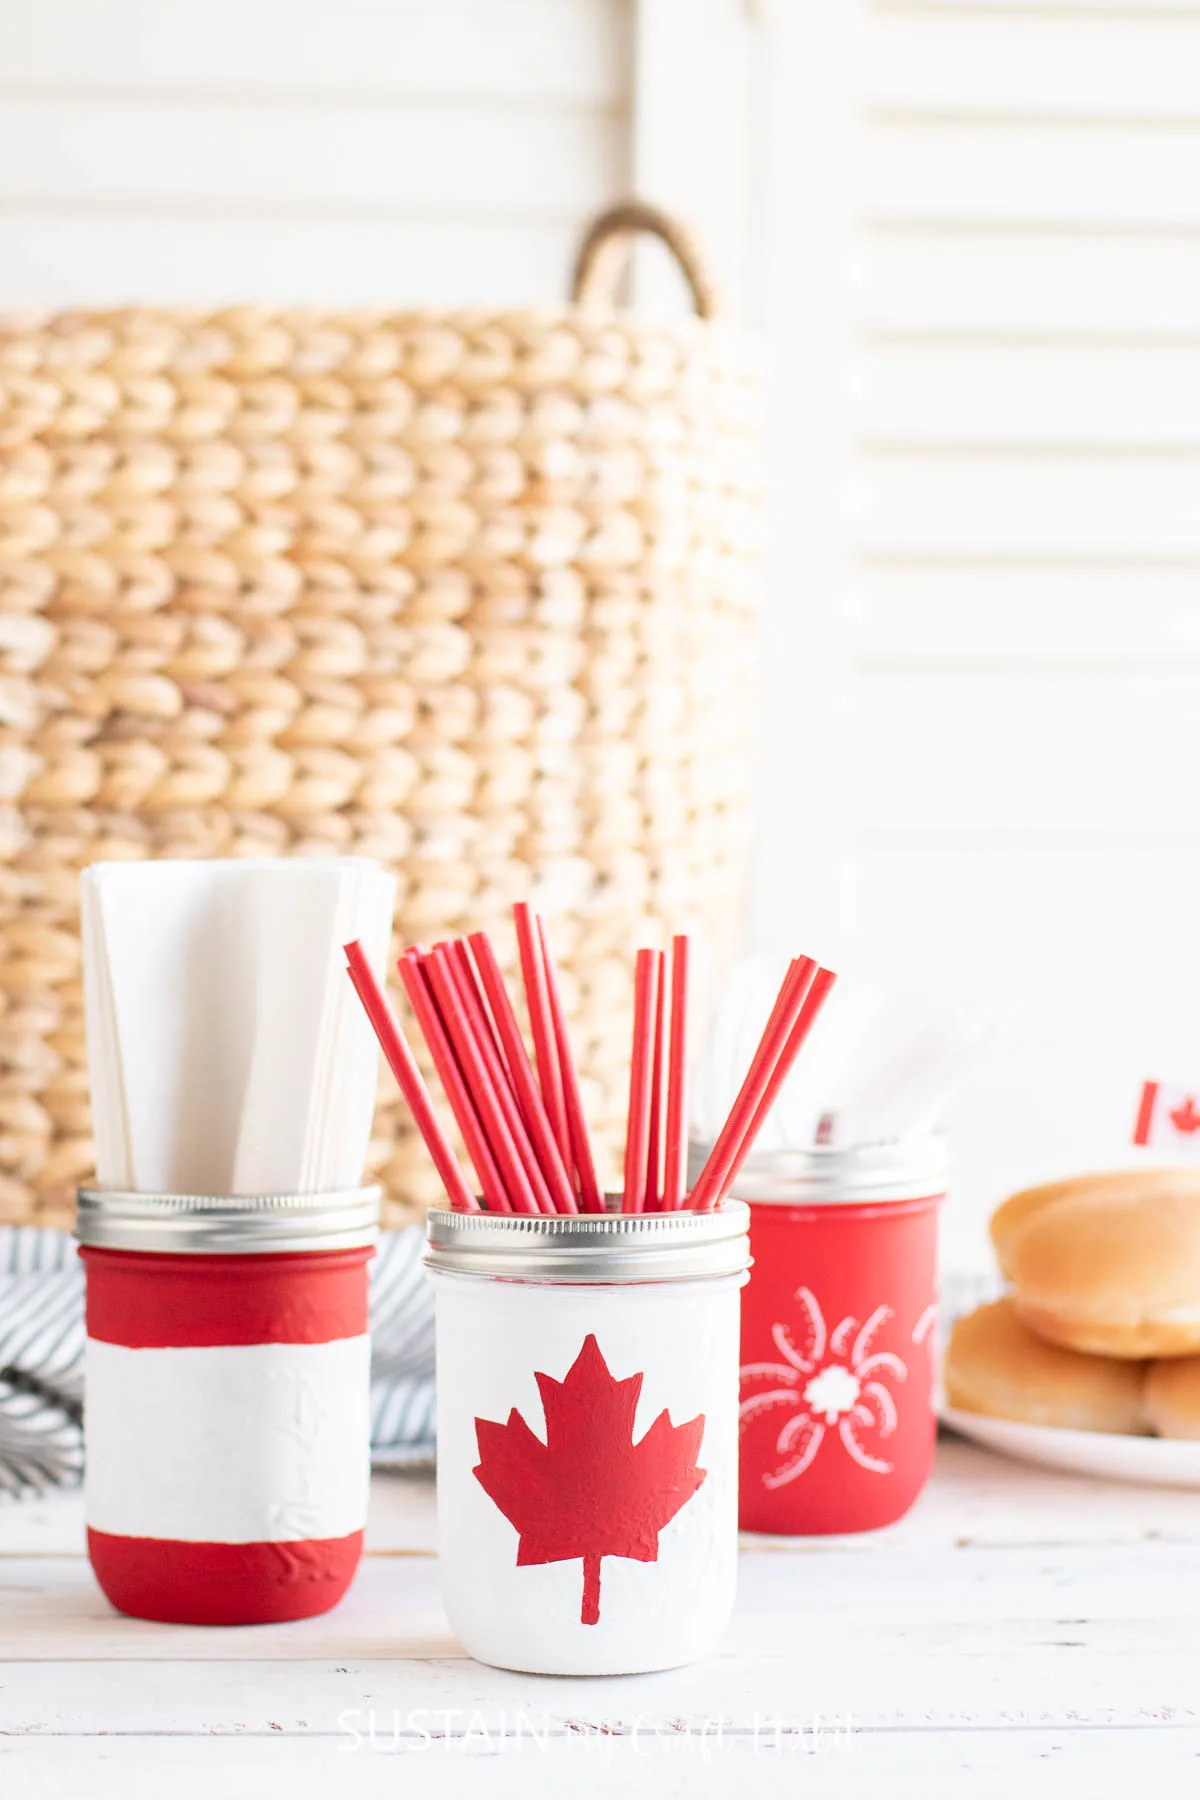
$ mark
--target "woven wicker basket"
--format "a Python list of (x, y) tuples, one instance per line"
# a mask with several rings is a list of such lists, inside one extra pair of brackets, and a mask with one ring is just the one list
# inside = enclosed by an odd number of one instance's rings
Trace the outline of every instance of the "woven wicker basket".
[[(398, 939), (489, 927), (511, 955), (507, 908), (533, 892), (552, 923), (597, 1137), (610, 1158), (620, 1156), (632, 945), (672, 924), (729, 935), (743, 883), (747, 706), (759, 535), (758, 386), (752, 350), (714, 318), (712, 290), (683, 231), (656, 210), (631, 202), (598, 219), (580, 251), (571, 307), (496, 314), (128, 311), (0, 320), (0, 1220), (63, 1222), (92, 1167), (77, 925), (78, 870), (99, 858), (357, 853), (378, 856), (399, 873)], [(642, 324), (611, 303), (633, 233), (662, 235), (688, 275), (699, 316), (671, 326)], [(435, 1196), (436, 1179), (389, 1080), (383, 1084), (373, 1155), (396, 1218)]]

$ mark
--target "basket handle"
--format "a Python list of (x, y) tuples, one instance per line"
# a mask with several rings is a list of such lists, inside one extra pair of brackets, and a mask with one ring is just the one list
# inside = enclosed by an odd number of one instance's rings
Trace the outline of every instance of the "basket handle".
[(617, 284), (629, 261), (635, 237), (644, 233), (656, 236), (667, 246), (687, 281), (699, 318), (710, 321), (720, 309), (718, 292), (697, 243), (689, 229), (669, 213), (649, 203), (629, 198), (600, 213), (589, 226), (577, 254), (571, 282), (571, 301), (581, 307), (613, 305)]

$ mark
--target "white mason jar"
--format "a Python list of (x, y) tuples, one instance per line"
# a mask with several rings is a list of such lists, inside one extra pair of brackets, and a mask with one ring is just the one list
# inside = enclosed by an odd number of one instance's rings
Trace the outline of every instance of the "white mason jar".
[(748, 1264), (747, 1207), (732, 1201), (718, 1212), (557, 1217), (430, 1212), (427, 1264), (434, 1276), (437, 1306), (439, 1559), (443, 1599), (451, 1625), (469, 1653), (488, 1664), (530, 1672), (577, 1675), (631, 1673), (684, 1665), (712, 1651), (731, 1615), (736, 1587), (739, 1302)]

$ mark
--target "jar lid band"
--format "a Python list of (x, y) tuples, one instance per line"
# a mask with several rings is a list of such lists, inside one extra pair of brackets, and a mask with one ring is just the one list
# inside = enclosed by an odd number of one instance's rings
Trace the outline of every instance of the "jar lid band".
[[(926, 1136), (905, 1141), (847, 1146), (813, 1146), (787, 1150), (759, 1152), (746, 1160), (732, 1188), (733, 1195), (747, 1202), (799, 1206), (877, 1204), (943, 1197), (947, 1191), (949, 1170), (946, 1144), (937, 1137)], [(688, 1159), (694, 1171), (704, 1164), (706, 1146), (692, 1143)]]
[(431, 1210), (427, 1217), (428, 1247), (425, 1263), (432, 1270), (537, 1283), (611, 1285), (692, 1280), (740, 1274), (749, 1267), (748, 1208), (739, 1202), (728, 1202), (717, 1211), (621, 1214), (619, 1196), (608, 1196), (609, 1212), (574, 1215), (508, 1215)]
[(379, 1222), (380, 1187), (368, 1187), (313, 1194), (279, 1194), (242, 1196), (151, 1194), (79, 1187), (76, 1238), (87, 1247), (176, 1254), (252, 1254), (331, 1250), (368, 1246), (374, 1242)]

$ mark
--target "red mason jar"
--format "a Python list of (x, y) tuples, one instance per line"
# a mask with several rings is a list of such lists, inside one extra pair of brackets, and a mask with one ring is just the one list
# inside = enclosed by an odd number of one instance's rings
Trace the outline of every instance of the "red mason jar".
[(751, 1277), (742, 1299), (739, 1518), (742, 1530), (787, 1534), (844, 1533), (878, 1528), (899, 1519), (919, 1496), (933, 1465), (935, 1435), (937, 1211), (946, 1191), (946, 1160), (940, 1140), (922, 1139), (911, 1143), (773, 1153), (748, 1160), (732, 1192), (750, 1204)]
[(319, 1195), (234, 1198), (129, 1194), (81, 1189), (78, 1230), (86, 1272), (86, 1502), (89, 1554), (99, 1585), (116, 1608), (135, 1617), (179, 1623), (227, 1625), (289, 1621), (325, 1612), (346, 1592), (361, 1556), (369, 1482), (368, 1270), (378, 1220), (378, 1189)]

